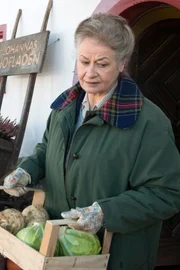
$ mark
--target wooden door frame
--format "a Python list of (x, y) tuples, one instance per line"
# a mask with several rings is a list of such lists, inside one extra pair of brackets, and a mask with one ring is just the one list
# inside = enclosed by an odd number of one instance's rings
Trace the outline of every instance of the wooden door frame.
[(140, 37), (143, 32), (154, 24), (163, 20), (170, 19), (180, 19), (180, 10), (175, 8), (171, 6), (165, 6), (163, 7), (158, 7), (154, 9), (153, 9), (137, 18), (137, 20), (133, 23), (132, 28), (136, 38), (136, 40)]

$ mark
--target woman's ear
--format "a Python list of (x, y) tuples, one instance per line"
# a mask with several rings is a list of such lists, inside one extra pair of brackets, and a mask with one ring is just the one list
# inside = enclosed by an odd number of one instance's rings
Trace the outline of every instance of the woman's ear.
[(127, 61), (123, 60), (119, 67), (119, 71), (120, 73), (123, 72), (126, 62)]

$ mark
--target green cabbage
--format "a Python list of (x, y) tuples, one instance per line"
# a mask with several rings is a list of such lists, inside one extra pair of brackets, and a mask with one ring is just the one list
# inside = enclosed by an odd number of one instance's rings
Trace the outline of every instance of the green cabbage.
[[(41, 244), (44, 232), (45, 225), (44, 221), (43, 223), (37, 223), (31, 226), (26, 227), (20, 230), (16, 235), (16, 237), (38, 251), (39, 251)], [(56, 249), (55, 252), (54, 256), (58, 256), (59, 254), (59, 241), (57, 241)]]
[(60, 247), (60, 256), (70, 256), (91, 255), (95, 255), (100, 253), (101, 249), (100, 241), (99, 240), (96, 234), (94, 234), (77, 230), (71, 229), (66, 226), (61, 226), (60, 229), (59, 237)]

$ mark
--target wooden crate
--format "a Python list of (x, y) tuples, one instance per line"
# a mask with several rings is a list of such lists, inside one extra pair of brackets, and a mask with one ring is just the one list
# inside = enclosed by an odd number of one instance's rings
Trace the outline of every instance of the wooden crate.
[[(35, 250), (23, 242), (7, 231), (0, 227), (0, 253), (11, 260), (24, 270), (76, 270), (106, 270), (109, 258), (109, 251), (112, 237), (112, 233), (105, 231), (102, 252), (100, 255), (80, 256), (53, 257), (59, 232), (59, 226), (68, 224), (71, 221), (63, 219), (61, 220), (50, 220), (46, 221), (45, 229), (44, 234), (39, 252)], [(43, 205), (44, 201), (44, 192), (34, 192), (34, 195), (32, 204), (39, 204)]]

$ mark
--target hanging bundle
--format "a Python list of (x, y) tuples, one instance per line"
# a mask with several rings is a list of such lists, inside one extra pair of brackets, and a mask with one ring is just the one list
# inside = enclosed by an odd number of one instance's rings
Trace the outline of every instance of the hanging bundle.
[(1, 138), (5, 140), (12, 141), (10, 140), (15, 139), (16, 136), (19, 129), (19, 125), (16, 122), (16, 120), (11, 121), (8, 117), (5, 118), (4, 119), (0, 113), (0, 138)]

